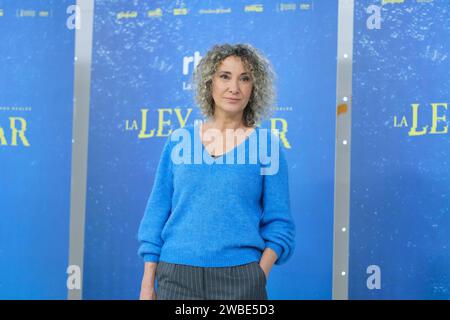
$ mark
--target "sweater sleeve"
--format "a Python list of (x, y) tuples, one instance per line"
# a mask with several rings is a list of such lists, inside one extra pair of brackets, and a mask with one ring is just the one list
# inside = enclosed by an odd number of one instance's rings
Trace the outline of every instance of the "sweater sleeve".
[(140, 245), (138, 252), (145, 262), (158, 262), (163, 242), (161, 238), (161, 232), (171, 212), (171, 208), (173, 189), (173, 178), (170, 135), (163, 148), (157, 169), (152, 190), (148, 199), (145, 211), (139, 227), (138, 238)]
[[(288, 168), (283, 148), (279, 146), (279, 139), (277, 148), (279, 153), (278, 165), (279, 163), (278, 171), (274, 174), (263, 176), (263, 187), (262, 202), (263, 212), (260, 225), (260, 233), (265, 242), (265, 246), (274, 250), (278, 258), (274, 264), (281, 265), (290, 258), (295, 248), (295, 227), (293, 219), (291, 215), (290, 206), (289, 184), (288, 177)], [(278, 139), (278, 137), (272, 137), (272, 139)]]

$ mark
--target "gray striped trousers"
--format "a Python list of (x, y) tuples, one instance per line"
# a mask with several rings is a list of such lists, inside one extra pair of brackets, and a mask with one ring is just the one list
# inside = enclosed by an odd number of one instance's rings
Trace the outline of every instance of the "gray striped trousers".
[(266, 277), (258, 262), (254, 262), (242, 265), (229, 267), (199, 267), (168, 263), (161, 261), (157, 264), (156, 275), (157, 285), (156, 294), (157, 300), (267, 300), (266, 283)]

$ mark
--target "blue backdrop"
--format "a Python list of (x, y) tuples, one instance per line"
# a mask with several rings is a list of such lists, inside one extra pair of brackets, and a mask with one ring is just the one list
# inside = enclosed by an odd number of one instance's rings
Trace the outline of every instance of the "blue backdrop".
[[(72, 138), (74, 47), (74, 31), (67, 28), (66, 22), (69, 17), (65, 9), (75, 1), (0, 1), (0, 191), (0, 299), (67, 299), (66, 274), (69, 251), (70, 169)], [(24, 131), (21, 138), (18, 132), (14, 143), (11, 122), (18, 131)]]
[(285, 146), (289, 165), (292, 208), (297, 227), (297, 249), (291, 260), (285, 265), (273, 269), (268, 285), (269, 297), (273, 299), (331, 298), (334, 162), (337, 22), (337, 1), (302, 1), (294, 6), (265, 1), (254, 7), (251, 2), (207, 1), (173, 1), (132, 2), (124, 1), (95, 1), (89, 144), (88, 183), (83, 297), (87, 299), (138, 298), (144, 262), (137, 255), (137, 230), (151, 189), (156, 168), (163, 144), (169, 131), (202, 118), (194, 103), (190, 82), (195, 63), (214, 43), (249, 43), (261, 50), (272, 62), (277, 73), (278, 111), (271, 120), (264, 123), (265, 127), (273, 126), (285, 132)]
[[(379, 2), (357, 0), (355, 11), (355, 29), (352, 128), (351, 189), (351, 220), (349, 297), (353, 299), (431, 299), (450, 298), (450, 249), (449, 245), (450, 223), (449, 215), (450, 173), (448, 162), (450, 143), (448, 128), (450, 93), (450, 61), (448, 56), (450, 51), (450, 2), (442, 0), (420, 3), (407, 2), (380, 6)], [(369, 289), (366, 279), (373, 273), (366, 269), (372, 265), (378, 266), (381, 275), (379, 288)], [(375, 29), (372, 17), (379, 10), (371, 4), (376, 4), (380, 11), (381, 22)]]
[[(294, 256), (286, 265), (274, 267), (268, 283), (270, 299), (331, 299), (332, 259), (337, 20), (337, 1), (303, 1), (288, 4), (259, 1), (260, 5), (237, 1), (114, 1), (98, 0), (95, 5), (90, 121), (83, 297), (87, 299), (134, 299), (138, 297), (143, 265), (137, 254), (137, 231), (152, 185), (163, 143), (170, 131), (201, 118), (194, 102), (190, 81), (195, 64), (213, 44), (246, 42), (260, 49), (271, 61), (277, 74), (277, 113), (262, 126), (278, 128), (285, 136), (282, 140), (289, 166), (292, 211), (297, 226), (297, 246)], [(450, 299), (449, 204), (450, 185), (448, 161), (450, 141), (448, 130), (450, 78), (450, 3), (445, 0), (423, 1), (379, 1), (355, 0), (351, 159), (349, 299)], [(62, 0), (0, 1), (0, 299), (65, 299), (69, 245), (69, 227), (74, 63), (74, 31), (66, 25), (71, 16), (66, 10), (74, 2)]]

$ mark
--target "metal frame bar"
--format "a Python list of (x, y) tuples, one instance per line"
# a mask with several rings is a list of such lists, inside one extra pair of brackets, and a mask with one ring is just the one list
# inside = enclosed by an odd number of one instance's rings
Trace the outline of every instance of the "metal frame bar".
[(338, 25), (338, 42), (336, 100), (337, 98), (336, 127), (335, 154), (335, 175), (334, 198), (334, 228), (333, 251), (333, 272), (332, 299), (343, 300), (348, 299), (349, 254), (350, 192), (351, 126), (352, 88), (353, 39), (354, 0), (339, 0)]
[[(87, 177), (87, 165), (89, 122), (90, 87), (91, 75), (91, 63), (93, 24), (93, 17), (94, 1), (90, 0), (76, 0), (80, 10), (80, 28), (76, 29), (75, 42), (75, 69), (74, 92), (73, 131), (71, 180), (70, 232), (69, 265), (75, 265), (79, 267), (83, 277), (84, 249), (85, 213)], [(82, 286), (81, 289), (68, 290), (68, 300), (77, 300), (82, 299)]]

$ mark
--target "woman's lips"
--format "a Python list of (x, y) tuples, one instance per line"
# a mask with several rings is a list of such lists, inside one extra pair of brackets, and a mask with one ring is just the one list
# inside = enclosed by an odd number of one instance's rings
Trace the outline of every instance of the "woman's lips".
[(240, 99), (226, 98), (224, 99), (227, 100), (227, 101), (232, 103), (236, 103), (240, 101)]

